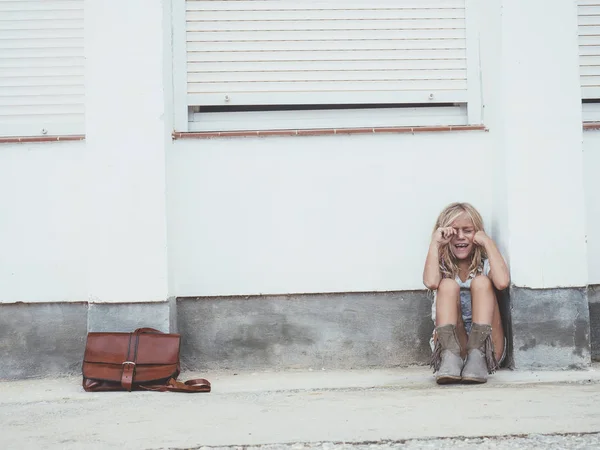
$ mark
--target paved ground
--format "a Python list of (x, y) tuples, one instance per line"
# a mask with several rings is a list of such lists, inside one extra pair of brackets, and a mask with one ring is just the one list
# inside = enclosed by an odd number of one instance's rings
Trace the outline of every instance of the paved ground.
[[(369, 443), (323, 443), (301, 444), (282, 444), (244, 447), (244, 450), (425, 450), (429, 449), (444, 450), (518, 450), (528, 449), (545, 450), (597, 450), (600, 446), (600, 434), (577, 434), (573, 435), (538, 435), (515, 437), (456, 438), (436, 439), (419, 439), (397, 442)], [(199, 447), (203, 450), (238, 450), (234, 447)]]
[[(206, 446), (258, 446), (262, 449), (313, 450), (370, 449), (490, 448), (505, 449), (528, 448), (598, 448), (600, 427), (600, 370), (564, 372), (499, 372), (488, 384), (479, 386), (436, 386), (429, 371), (424, 368), (333, 372), (229, 373), (204, 374), (213, 382), (213, 392), (209, 394), (186, 394), (145, 392), (123, 393), (84, 393), (77, 378), (0, 382), (0, 449), (118, 449), (199, 448)], [(193, 378), (199, 374), (183, 374)]]

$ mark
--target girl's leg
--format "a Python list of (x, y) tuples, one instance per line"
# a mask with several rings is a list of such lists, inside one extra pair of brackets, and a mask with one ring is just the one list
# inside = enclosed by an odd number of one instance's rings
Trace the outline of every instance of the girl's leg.
[[(471, 289), (473, 320), (472, 328), (467, 343), (467, 360), (463, 368), (462, 375), (463, 382), (474, 383), (486, 383), (488, 373), (493, 373), (497, 367), (497, 360), (502, 354), (504, 347), (504, 338), (497, 301), (491, 280), (487, 276), (479, 275), (472, 280)], [(498, 345), (492, 353), (493, 343)]]
[(436, 295), (436, 322), (435, 337), (436, 343), (431, 361), (431, 365), (437, 373), (435, 381), (439, 384), (455, 383), (461, 381), (461, 373), (463, 365), (463, 359), (461, 355), (463, 348), (458, 334), (456, 324), (460, 316), (462, 324), (462, 318), (459, 312), (460, 304), (460, 289), (457, 283), (453, 280), (447, 279), (443, 279), (438, 287)]
[(436, 327), (452, 324), (456, 325), (456, 332), (461, 348), (461, 356), (464, 358), (466, 354), (467, 335), (462, 318), (460, 303), (460, 288), (457, 282), (451, 279), (442, 279), (438, 288), (436, 295)]
[(472, 280), (471, 288), (473, 319), (473, 323), (492, 326), (492, 339), (494, 346), (494, 353), (497, 361), (499, 361), (504, 351), (505, 342), (504, 339), (504, 332), (498, 303), (493, 286), (492, 282), (487, 276), (479, 275)]

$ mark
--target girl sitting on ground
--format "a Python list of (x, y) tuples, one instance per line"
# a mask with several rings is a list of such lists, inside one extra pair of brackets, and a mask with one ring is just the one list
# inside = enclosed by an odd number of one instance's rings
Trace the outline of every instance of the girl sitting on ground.
[(509, 272), (505, 262), (492, 239), (485, 233), (482, 217), (474, 207), (467, 203), (453, 203), (445, 208), (438, 217), (425, 263), (423, 282), (428, 289), (435, 291), (432, 312), (435, 328), (432, 340), (433, 353), (431, 362), (438, 384), (462, 382), (471, 383), (486, 383), (488, 374), (494, 373), (505, 356), (506, 345), (499, 308), (494, 288), (502, 290), (509, 286)]

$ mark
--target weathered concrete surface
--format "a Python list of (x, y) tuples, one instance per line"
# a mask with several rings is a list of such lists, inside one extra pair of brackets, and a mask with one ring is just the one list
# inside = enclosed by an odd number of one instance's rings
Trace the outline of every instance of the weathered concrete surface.
[(88, 331), (93, 332), (102, 332), (106, 331), (123, 332), (131, 332), (137, 328), (148, 327), (157, 329), (164, 332), (170, 332), (171, 324), (170, 302), (164, 302), (130, 303), (125, 304), (123, 303), (114, 304), (108, 303), (91, 303), (89, 306), (88, 327)]
[[(587, 450), (600, 448), (600, 433), (585, 433), (583, 434), (510, 436), (444, 438), (432, 439), (418, 439), (394, 441), (351, 443), (338, 442), (334, 443), (274, 444), (247, 446), (242, 450), (483, 450), (566, 450)], [(238, 450), (237, 448), (227, 447), (214, 447), (202, 446), (200, 450)]]
[(506, 357), (502, 364), (503, 367), (514, 368), (513, 343), (512, 317), (510, 297), (510, 289), (504, 289), (506, 290), (496, 292), (500, 311), (502, 319), (502, 323), (507, 344), (506, 347)]
[(436, 385), (430, 372), (422, 368), (385, 370), (241, 373), (204, 373), (213, 382), (213, 392), (208, 394), (184, 394), (145, 392), (123, 393), (84, 393), (77, 378), (0, 383), (0, 449), (124, 449), (193, 448), (205, 445), (250, 445), (301, 442), (355, 442), (465, 436), (501, 436), (521, 434), (600, 432), (600, 373), (597, 369), (553, 372), (513, 372), (504, 370), (492, 376), (488, 384), (479, 386), (458, 385), (441, 387)]
[(80, 371), (87, 330), (87, 303), (27, 303), (0, 304), (0, 379), (13, 379), (72, 374)]
[(591, 342), (591, 356), (593, 360), (600, 360), (600, 285), (589, 286), (588, 295), (590, 316)]
[(585, 368), (591, 363), (590, 344), (590, 319), (587, 290), (575, 288), (549, 289), (531, 289), (512, 287), (511, 292), (514, 355), (516, 368)]
[(178, 333), (177, 316), (177, 301), (176, 297), (172, 297), (168, 299), (169, 315), (169, 329), (171, 333)]
[[(0, 304), (0, 380), (79, 373), (87, 331), (131, 331), (139, 327), (152, 327), (167, 332), (180, 332), (182, 336), (182, 366), (192, 370), (219, 369), (253, 370), (314, 368), (339, 369), (406, 366), (427, 363), (430, 353), (428, 341), (433, 327), (430, 317), (431, 298), (423, 291), (390, 293), (340, 294), (171, 299), (156, 303), (105, 304), (69, 303), (39, 304)], [(510, 302), (504, 296), (501, 302), (510, 345), (513, 341), (517, 368), (553, 368), (586, 367), (590, 362), (590, 339), (595, 357), (600, 357), (600, 289), (594, 287), (589, 290), (590, 305), (584, 289), (533, 290), (512, 288)], [(515, 338), (510, 335), (511, 310)], [(593, 320), (590, 334), (590, 314)]]
[(185, 338), (182, 344), (182, 359), (185, 367), (192, 369), (222, 369), (343, 368), (388, 367), (427, 363), (431, 352), (428, 342), (433, 328), (430, 318), (431, 301), (423, 291), (417, 292), (272, 296), (262, 297), (202, 298), (185, 298), (178, 301), (178, 330)]

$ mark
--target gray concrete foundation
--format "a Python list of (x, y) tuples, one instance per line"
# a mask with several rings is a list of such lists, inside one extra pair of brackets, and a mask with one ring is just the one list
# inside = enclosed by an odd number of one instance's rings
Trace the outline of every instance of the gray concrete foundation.
[(512, 308), (513, 347), (515, 365), (517, 369), (531, 368), (544, 369), (558, 368), (562, 369), (587, 367), (591, 364), (590, 343), (590, 319), (587, 290), (583, 288), (535, 289), (512, 287), (510, 293)]
[(236, 369), (343, 368), (388, 367), (427, 363), (431, 353), (429, 342), (433, 327), (431, 319), (431, 300), (423, 290), (414, 292), (302, 295), (217, 298), (182, 298), (178, 300), (178, 328), (184, 338), (182, 344), (182, 362), (186, 368), (199, 370), (232, 368)]
[[(430, 316), (432, 298), (424, 290), (386, 293), (356, 293), (231, 297), (173, 298), (163, 302), (116, 304), (61, 303), (43, 304), (0, 304), (0, 379), (10, 379), (79, 374), (87, 331), (116, 331), (129, 332), (140, 327), (151, 327), (166, 332), (179, 332), (182, 336), (182, 364), (184, 369), (201, 371), (212, 370), (344, 369), (420, 365), (427, 364), (431, 354), (429, 342), (433, 326)], [(592, 357), (600, 359), (600, 286), (586, 288), (536, 290), (514, 287), (500, 294), (499, 300), (508, 341), (508, 358), (504, 365), (518, 369), (580, 368), (589, 366)]]
[(80, 371), (86, 338), (88, 305), (84, 303), (18, 303), (16, 304), (0, 304), (0, 379), (18, 379), (48, 376), (57, 376), (76, 373)]
[(590, 340), (591, 342), (591, 356), (593, 360), (600, 361), (600, 285), (589, 286), (588, 293), (589, 307), (591, 336)]
[(93, 303), (89, 305), (88, 326), (88, 331), (93, 332), (103, 332), (107, 331), (120, 332), (130, 332), (138, 328), (147, 327), (154, 328), (167, 333), (172, 331), (171, 328), (172, 321), (170, 308), (173, 302), (149, 302), (147, 303), (121, 303), (115, 304), (105, 303), (101, 304)]
[(506, 356), (504, 360), (501, 364), (501, 367), (514, 368), (513, 346), (512, 323), (512, 319), (510, 297), (510, 289), (504, 289), (506, 290), (496, 292), (502, 321), (503, 328), (506, 340)]

